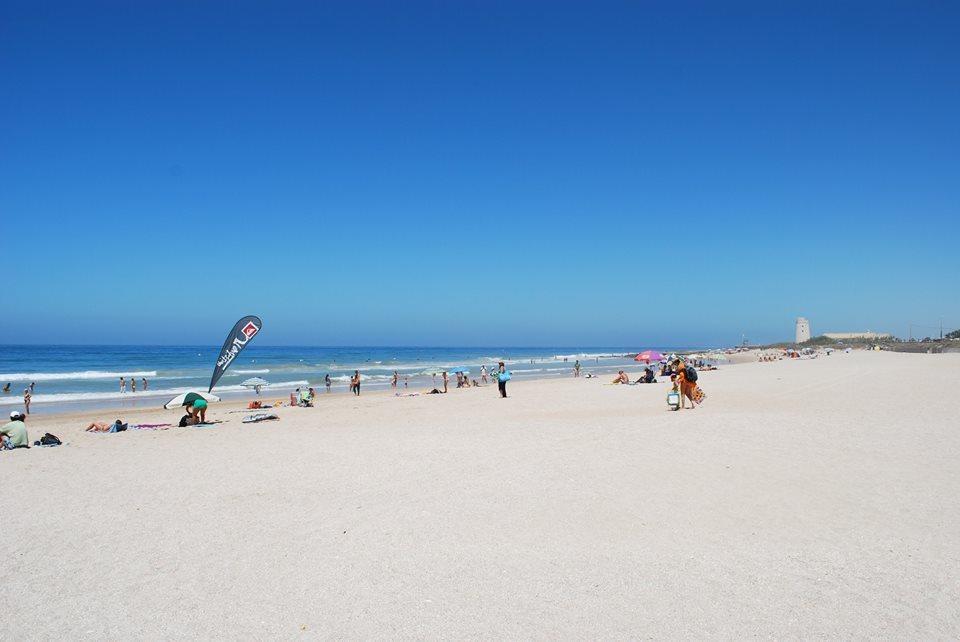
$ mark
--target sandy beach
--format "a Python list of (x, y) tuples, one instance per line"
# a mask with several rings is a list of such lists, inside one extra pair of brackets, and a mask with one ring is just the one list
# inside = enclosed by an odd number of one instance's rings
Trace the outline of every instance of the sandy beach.
[[(322, 395), (316, 408), (281, 408), (279, 421), (243, 426), (239, 404), (213, 404), (209, 416), (227, 421), (214, 427), (88, 435), (81, 430), (89, 421), (115, 419), (104, 411), (28, 420), (31, 441), (49, 430), (68, 443), (62, 447), (0, 453), (5, 554), (0, 573), (8, 608), (0, 639), (343, 638), (687, 638), (716, 637), (955, 639), (960, 633), (960, 435), (953, 382), (960, 380), (960, 356), (854, 352), (809, 360), (738, 364), (700, 375), (708, 399), (695, 411), (668, 412), (664, 400), (668, 385), (611, 386), (608, 378), (514, 382), (509, 399), (499, 400), (495, 386), (419, 397)], [(125, 415), (130, 422), (177, 422), (180, 412), (156, 410)]]

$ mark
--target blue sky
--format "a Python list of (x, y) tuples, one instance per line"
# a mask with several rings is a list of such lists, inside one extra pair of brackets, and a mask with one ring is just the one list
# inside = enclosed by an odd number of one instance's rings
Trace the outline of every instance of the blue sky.
[(560, 3), (484, 2), (381, 3), (4, 2), (0, 6), (0, 219), (8, 305), (2, 343), (218, 343), (235, 318), (254, 312), (265, 320), (263, 343), (341, 345), (685, 345), (788, 339), (797, 315), (810, 317), (814, 332), (879, 329), (906, 335), (908, 322), (960, 326), (960, 118), (960, 4), (945, 2), (783, 3)]

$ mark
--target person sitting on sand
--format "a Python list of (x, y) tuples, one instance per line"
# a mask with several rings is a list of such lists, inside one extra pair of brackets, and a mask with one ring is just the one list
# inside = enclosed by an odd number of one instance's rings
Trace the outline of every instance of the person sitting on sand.
[(642, 384), (655, 383), (656, 381), (652, 368), (648, 367), (644, 369), (644, 374), (634, 383)]
[(622, 370), (620, 370), (617, 375), (612, 382), (612, 384), (628, 384), (630, 383), (628, 375)]
[(21, 448), (29, 448), (29, 438), (25, 425), (26, 415), (19, 411), (14, 411), (10, 413), (10, 422), (0, 427), (0, 450), (11, 450)]

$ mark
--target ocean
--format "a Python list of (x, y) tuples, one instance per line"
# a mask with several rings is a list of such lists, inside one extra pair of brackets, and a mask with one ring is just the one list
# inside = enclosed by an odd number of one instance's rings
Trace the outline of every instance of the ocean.
[[(258, 346), (251, 345), (239, 355), (213, 391), (224, 398), (254, 397), (253, 391), (240, 385), (247, 378), (260, 377), (270, 382), (261, 393), (266, 398), (286, 397), (299, 386), (311, 386), (323, 392), (325, 375), (329, 374), (333, 382), (332, 392), (346, 392), (353, 370), (361, 371), (363, 388), (388, 389), (394, 371), (399, 372), (401, 391), (406, 380), (411, 390), (433, 387), (433, 376), (456, 367), (466, 366), (477, 380), (481, 364), (490, 369), (503, 359), (517, 379), (570, 376), (575, 361), (579, 358), (584, 372), (606, 373), (628, 365), (637, 365), (632, 359), (639, 348), (617, 347), (515, 347), (511, 348), (337, 347)], [(97, 407), (158, 407), (174, 395), (191, 390), (206, 391), (220, 346), (106, 346), (0, 345), (0, 387), (10, 383), (10, 392), (0, 395), (0, 406), (11, 408), (22, 406), (23, 389), (34, 383), (32, 411), (39, 413), (87, 409)], [(683, 348), (640, 346), (669, 353)], [(127, 393), (120, 393), (119, 377), (127, 379)], [(137, 392), (131, 392), (130, 378), (136, 379)], [(143, 391), (143, 379), (147, 380), (147, 391)]]

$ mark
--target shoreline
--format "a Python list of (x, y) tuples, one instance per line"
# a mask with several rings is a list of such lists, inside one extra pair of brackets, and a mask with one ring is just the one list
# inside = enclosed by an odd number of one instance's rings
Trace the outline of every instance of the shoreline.
[[(57, 416), (65, 414), (80, 414), (97, 411), (115, 414), (145, 412), (162, 407), (163, 403), (177, 394), (197, 388), (179, 387), (174, 389), (160, 391), (150, 390), (144, 392), (108, 393), (105, 399), (47, 400), (42, 398), (42, 393), (36, 394), (31, 405), (31, 414), (38, 416)], [(298, 387), (314, 387), (319, 397), (327, 394), (322, 381), (312, 385), (304, 378), (303, 383), (295, 382), (285, 385), (278, 383), (265, 387), (258, 397), (252, 389), (219, 391), (215, 388), (212, 392), (223, 400), (218, 403), (286, 399)], [(514, 381), (533, 381), (572, 378), (573, 361), (554, 361), (545, 359), (531, 364), (525, 361), (507, 365), (530, 366), (554, 366), (541, 369), (517, 368), (514, 372)], [(636, 378), (638, 369), (642, 371), (644, 364), (627, 360), (626, 363), (594, 363), (582, 365), (582, 377), (589, 372), (597, 376), (613, 375), (621, 368)], [(410, 376), (408, 391), (413, 392), (434, 387), (443, 388), (439, 375), (435, 384), (428, 375)], [(23, 408), (22, 397), (13, 394), (0, 397), (0, 411), (7, 412)], [(392, 392), (389, 381), (378, 379), (362, 382), (362, 389), (371, 392)], [(743, 358), (747, 353), (732, 355), (729, 363), (721, 364), (721, 368), (752, 360), (756, 357), (752, 352), (749, 358)], [(349, 394), (348, 383), (337, 380), (331, 388), (331, 395)], [(405, 391), (402, 375), (396, 392)], [(450, 371), (451, 391), (455, 384), (455, 375)], [(480, 375), (474, 371), (469, 378), (480, 380)]]

